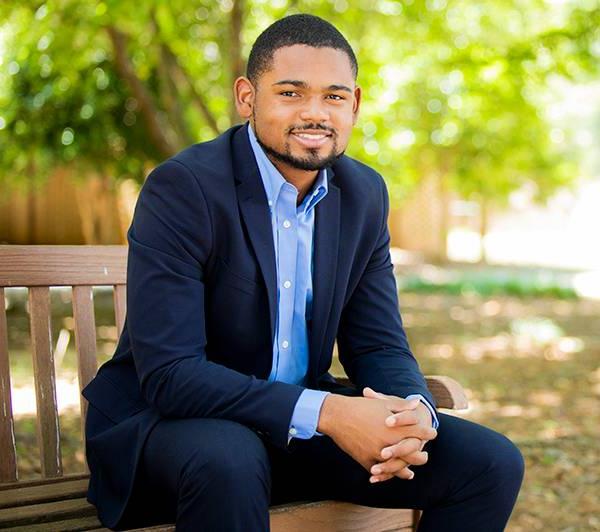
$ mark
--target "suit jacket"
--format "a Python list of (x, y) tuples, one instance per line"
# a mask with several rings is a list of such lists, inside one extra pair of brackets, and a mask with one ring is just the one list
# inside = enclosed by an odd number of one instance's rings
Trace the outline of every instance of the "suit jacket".
[[(276, 268), (269, 207), (245, 126), (237, 125), (210, 142), (193, 145), (156, 167), (142, 187), (128, 234), (127, 317), (114, 357), (103, 365), (82, 393), (93, 407), (110, 421), (102, 423), (89, 414), (86, 426), (86, 452), (91, 475), (88, 499), (97, 506), (101, 520), (108, 527), (117, 527), (129, 499), (142, 446), (152, 427), (162, 418), (212, 417), (233, 420), (249, 427), (274, 444), (286, 449), (291, 415), (303, 387), (282, 382), (269, 382), (277, 304)], [(359, 389), (367, 385), (380, 392), (402, 396), (418, 392), (435, 405), (409, 347), (401, 322), (389, 248), (387, 189), (381, 176), (372, 169), (345, 155), (328, 170), (329, 192), (315, 209), (312, 325), (309, 331), (310, 356), (306, 387), (333, 390), (335, 381), (329, 373), (336, 336), (340, 360), (349, 378)]]

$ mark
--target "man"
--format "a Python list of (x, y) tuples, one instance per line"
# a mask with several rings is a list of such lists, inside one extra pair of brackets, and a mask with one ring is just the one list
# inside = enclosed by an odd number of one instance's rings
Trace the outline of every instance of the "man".
[[(142, 188), (129, 234), (127, 321), (116, 352), (82, 393), (90, 401), (86, 429), (88, 462), (91, 474), (89, 496), (105, 525), (116, 529), (175, 521), (178, 530), (268, 531), (268, 505), (295, 500), (339, 499), (374, 506), (424, 509), (419, 530), (502, 530), (512, 510), (522, 478), (523, 464), (519, 450), (505, 437), (479, 425), (438, 413), (403, 332), (389, 251), (388, 198), (383, 179), (369, 167), (343, 155), (360, 107), (356, 57), (346, 40), (330, 23), (310, 15), (294, 15), (278, 21), (259, 36), (249, 57), (246, 77), (237, 78), (234, 88), (237, 110), (247, 124), (236, 126), (210, 142), (194, 145), (155, 168)], [(342, 365), (357, 389), (342, 387), (328, 374), (336, 336)]]

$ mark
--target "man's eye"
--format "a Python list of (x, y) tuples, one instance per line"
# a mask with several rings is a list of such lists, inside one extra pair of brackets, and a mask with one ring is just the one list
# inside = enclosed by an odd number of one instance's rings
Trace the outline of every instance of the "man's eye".
[(331, 94), (330, 96), (335, 100), (338, 101), (344, 100), (345, 98), (339, 95), (335, 94)]
[(293, 95), (297, 93), (294, 91), (283, 91), (279, 94), (287, 96), (288, 95)]

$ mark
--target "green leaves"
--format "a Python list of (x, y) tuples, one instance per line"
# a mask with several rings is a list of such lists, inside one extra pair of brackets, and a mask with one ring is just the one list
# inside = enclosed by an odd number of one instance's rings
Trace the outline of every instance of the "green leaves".
[[(155, 0), (144, 2), (106, 0), (94, 4), (77, 0), (53, 0), (45, 3), (7, 1), (0, 9), (3, 53), (0, 65), (0, 144), (3, 181), (31, 179), (22, 172), (28, 164), (35, 164), (37, 176), (62, 161), (88, 165), (109, 176), (143, 178), (143, 169), (191, 143), (209, 139), (235, 122), (231, 90), (238, 53), (245, 59), (255, 38), (272, 20), (293, 12), (312, 12), (333, 22), (351, 42), (359, 59), (359, 82), (364, 91), (362, 111), (347, 153), (372, 165), (386, 177), (393, 197), (400, 198), (425, 176), (436, 175), (462, 196), (501, 202), (525, 182), (535, 183), (541, 199), (577, 176), (565, 139), (553, 140), (543, 109), (549, 81), (561, 77), (578, 82), (597, 74), (600, 54), (600, 8), (583, 0), (578, 5), (513, 0), (479, 3), (463, 0), (345, 2), (298, 1), (267, 3), (261, 1)], [(243, 25), (237, 50), (235, 12), (241, 9)]]

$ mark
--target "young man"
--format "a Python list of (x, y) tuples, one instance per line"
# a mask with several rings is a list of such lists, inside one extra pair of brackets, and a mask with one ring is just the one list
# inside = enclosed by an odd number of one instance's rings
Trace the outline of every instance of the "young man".
[[(424, 509), (419, 531), (502, 530), (512, 510), (523, 476), (523, 460), (517, 448), (504, 436), (468, 421), (438, 413), (403, 332), (389, 251), (388, 198), (383, 179), (374, 170), (344, 155), (361, 101), (356, 58), (345, 38), (329, 23), (312, 15), (294, 15), (275, 22), (258, 38), (249, 57), (247, 75), (236, 80), (234, 88), (237, 110), (246, 123), (232, 128), (214, 140), (192, 146), (155, 168), (142, 188), (129, 234), (127, 322), (115, 354), (83, 392), (90, 404), (86, 428), (88, 462), (91, 474), (89, 497), (104, 524), (115, 529), (175, 521), (178, 530), (268, 531), (268, 505), (294, 500), (338, 499), (373, 506)], [(341, 361), (356, 389), (343, 388), (328, 374), (336, 337)]]

